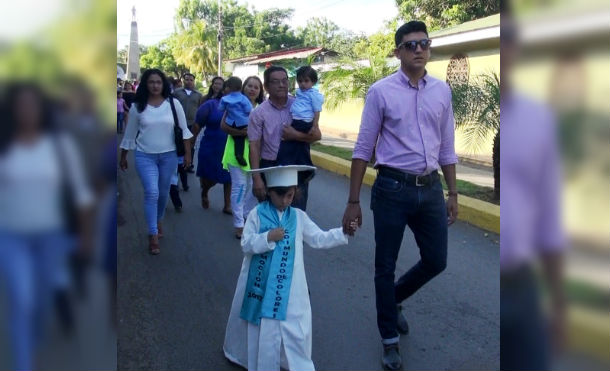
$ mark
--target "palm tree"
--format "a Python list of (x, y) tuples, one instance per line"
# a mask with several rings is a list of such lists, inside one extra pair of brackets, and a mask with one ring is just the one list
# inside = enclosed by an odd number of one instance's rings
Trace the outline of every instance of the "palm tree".
[(204, 77), (208, 77), (216, 71), (216, 50), (210, 46), (217, 46), (216, 35), (215, 31), (208, 29), (205, 22), (203, 20), (192, 23), (188, 29), (178, 34), (173, 44), (172, 51), (177, 63), (185, 66), (193, 72), (203, 73)]
[(347, 60), (340, 62), (338, 67), (322, 74), (322, 89), (325, 95), (326, 102), (326, 106), (329, 110), (333, 110), (339, 107), (344, 102), (350, 99), (363, 99), (365, 98), (369, 88), (373, 83), (394, 72), (396, 68), (389, 65), (385, 57), (379, 56), (372, 56), (368, 58), (369, 63), (368, 67), (353, 61)]
[(499, 200), (500, 194), (500, 143), (499, 139), (500, 133), (500, 80), (498, 74), (494, 72), (488, 72), (475, 77), (473, 83), (455, 84), (451, 85), (454, 114), (457, 128), (462, 128), (467, 148), (474, 151), (479, 150), (484, 143), (493, 135), (493, 142), (492, 157), (494, 173), (494, 197)]

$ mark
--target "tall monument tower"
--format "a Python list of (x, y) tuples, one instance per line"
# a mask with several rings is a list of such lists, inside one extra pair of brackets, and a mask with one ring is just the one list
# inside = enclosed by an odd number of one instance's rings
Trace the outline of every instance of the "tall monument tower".
[(130, 36), (130, 41), (128, 49), (127, 69), (126, 73), (126, 77), (128, 80), (139, 79), (140, 75), (140, 67), (139, 63), (140, 57), (140, 51), (138, 41), (138, 34), (136, 18), (136, 13), (135, 6), (133, 6), (132, 11), (132, 16)]

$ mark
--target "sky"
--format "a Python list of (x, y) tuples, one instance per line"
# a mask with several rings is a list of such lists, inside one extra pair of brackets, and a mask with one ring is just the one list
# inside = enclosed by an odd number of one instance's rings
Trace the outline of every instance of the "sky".
[[(251, 8), (254, 4), (256, 11), (274, 7), (296, 9), (289, 24), (295, 29), (300, 26), (304, 26), (309, 18), (316, 16), (320, 17), (324, 16), (336, 23), (339, 27), (358, 33), (362, 32), (369, 35), (379, 30), (383, 25), (384, 21), (393, 17), (398, 12), (394, 0), (327, 0), (292, 1), (272, 0), (255, 0), (251, 1), (237, 0), (242, 4), (248, 3)], [(117, 48), (120, 49), (129, 43), (129, 38), (131, 19), (131, 9), (135, 4), (136, 10), (136, 19), (138, 23), (138, 31), (139, 43), (145, 45), (152, 45), (170, 35), (173, 31), (173, 17), (180, 0), (117, 0)]]
[(30, 37), (34, 34), (55, 21), (65, 12), (63, 0), (47, 0), (43, 1), (35, 0), (20, 0), (16, 2), (12, 1), (0, 1), (0, 40), (11, 40)]

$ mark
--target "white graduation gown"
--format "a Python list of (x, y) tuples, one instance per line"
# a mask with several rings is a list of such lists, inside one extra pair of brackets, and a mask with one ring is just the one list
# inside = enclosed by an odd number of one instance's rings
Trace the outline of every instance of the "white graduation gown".
[(286, 317), (284, 321), (262, 318), (259, 327), (240, 318), (240, 314), (251, 260), (253, 254), (260, 254), (275, 248), (275, 242), (267, 242), (267, 232), (259, 234), (260, 221), (256, 207), (250, 212), (244, 227), (241, 243), (244, 257), (227, 325), (223, 350), (228, 359), (250, 370), (270, 371), (283, 369), (301, 371), (315, 370), (311, 359), (312, 345), (312, 332), (311, 309), (303, 259), (303, 241), (314, 248), (329, 248), (349, 243), (341, 227), (324, 232), (300, 209), (294, 209), (297, 213), (297, 229), (295, 239), (295, 247), (294, 266)]

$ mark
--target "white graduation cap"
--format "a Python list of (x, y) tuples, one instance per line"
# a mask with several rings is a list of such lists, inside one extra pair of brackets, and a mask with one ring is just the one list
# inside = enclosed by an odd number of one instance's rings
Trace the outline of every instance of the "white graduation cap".
[(317, 167), (305, 165), (286, 165), (284, 166), (279, 166), (257, 169), (253, 169), (248, 172), (253, 173), (264, 173), (267, 187), (278, 187), (293, 186), (298, 184), (298, 171), (315, 171)]

